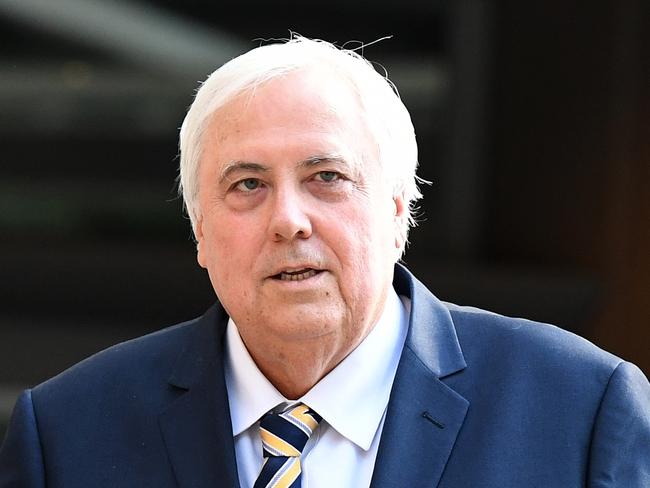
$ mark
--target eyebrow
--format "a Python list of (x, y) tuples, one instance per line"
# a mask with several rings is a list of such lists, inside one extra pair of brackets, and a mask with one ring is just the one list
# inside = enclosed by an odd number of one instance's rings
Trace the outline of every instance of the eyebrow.
[(227, 163), (221, 172), (221, 175), (219, 181), (221, 183), (230, 177), (234, 172), (241, 171), (265, 172), (270, 171), (268, 167), (258, 163), (245, 161), (232, 161)]
[(346, 166), (350, 166), (346, 159), (337, 154), (325, 154), (321, 155), (316, 155), (308, 158), (300, 162), (299, 165), (307, 168), (330, 162), (340, 164)]
[[(230, 178), (231, 175), (239, 171), (266, 172), (270, 171), (269, 167), (259, 163), (247, 161), (241, 161), (237, 160), (227, 163), (221, 172), (219, 182), (221, 183)], [(317, 166), (326, 163), (335, 163), (350, 167), (350, 166), (346, 159), (336, 154), (324, 154), (312, 156), (299, 162), (298, 166), (309, 168)]]

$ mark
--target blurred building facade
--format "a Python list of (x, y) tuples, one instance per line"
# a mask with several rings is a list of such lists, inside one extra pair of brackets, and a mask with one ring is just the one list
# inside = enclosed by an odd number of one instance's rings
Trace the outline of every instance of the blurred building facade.
[(420, 146), (420, 175), (433, 183), (423, 188), (422, 217), (404, 261), (442, 299), (553, 323), (574, 331), (650, 371), (650, 196), (650, 163), (649, 4), (641, 0), (611, 1), (558, 5), (464, 0), (357, 3), (252, 2), (57, 0), (0, 0), (0, 136), (2, 151), (0, 209), (0, 433), (19, 389), (38, 383), (106, 346), (201, 314), (215, 299), (209, 281), (196, 262), (190, 230), (173, 187), (177, 169), (177, 130), (197, 84), (218, 65), (268, 39), (288, 37), (289, 30), (354, 48), (392, 34), (391, 38), (363, 48), (364, 55), (387, 69), (413, 116)]

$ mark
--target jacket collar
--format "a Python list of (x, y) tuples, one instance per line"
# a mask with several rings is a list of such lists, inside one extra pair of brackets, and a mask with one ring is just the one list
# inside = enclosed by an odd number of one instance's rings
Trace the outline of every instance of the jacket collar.
[(159, 423), (175, 477), (180, 487), (209, 486), (239, 486), (229, 408), (223, 370), (223, 338), (227, 321), (227, 315), (220, 304), (216, 304), (194, 324), (191, 336), (177, 360), (169, 385), (179, 395), (159, 417)]
[(401, 265), (396, 265), (394, 285), (398, 293), (411, 297), (411, 311), (408, 335), (393, 386), (371, 483), (372, 488), (395, 486), (437, 486), (441, 477), (467, 413), (469, 402), (441, 381), (445, 377), (461, 371), (466, 365), (456, 334), (452, 319), (446, 307)]
[(406, 341), (406, 345), (425, 366), (439, 379), (464, 369), (466, 365), (451, 316), (446, 306), (439, 300), (418, 280), (402, 265), (396, 264), (393, 285), (399, 295), (403, 295), (411, 298), (411, 308), (409, 320), (409, 330)]

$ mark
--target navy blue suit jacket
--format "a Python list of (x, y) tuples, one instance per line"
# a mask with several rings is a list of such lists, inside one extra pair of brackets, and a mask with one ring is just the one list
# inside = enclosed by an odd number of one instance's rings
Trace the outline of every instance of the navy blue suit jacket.
[[(410, 296), (412, 303), (408, 336), (392, 390), (372, 482), (372, 487), (527, 487), (599, 487), (650, 488), (650, 385), (640, 370), (576, 336), (551, 326), (442, 303), (404, 269), (397, 265), (394, 285), (399, 294)], [(218, 304), (200, 318), (105, 350), (24, 394), (18, 400), (0, 456), (0, 488), (11, 487), (236, 487), (238, 480), (228, 403), (223, 371), (223, 337), (228, 316)]]

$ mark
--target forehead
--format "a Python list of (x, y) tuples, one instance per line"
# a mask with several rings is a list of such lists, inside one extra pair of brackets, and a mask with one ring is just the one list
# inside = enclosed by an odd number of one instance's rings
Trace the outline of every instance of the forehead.
[(296, 71), (274, 78), (256, 87), (246, 90), (217, 110), (210, 118), (205, 135), (205, 143), (223, 146), (232, 141), (240, 146), (247, 142), (253, 142), (258, 138), (263, 142), (283, 141), (287, 143), (310, 136), (317, 140), (319, 136), (325, 141), (329, 138), (359, 146), (366, 143), (369, 138), (359, 99), (351, 83), (346, 79), (330, 70), (314, 68)]

